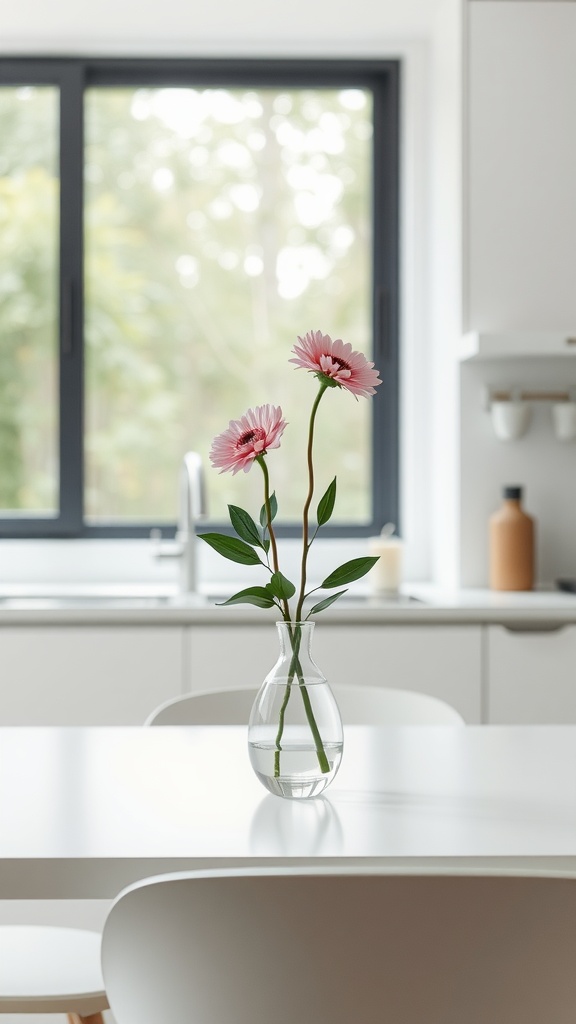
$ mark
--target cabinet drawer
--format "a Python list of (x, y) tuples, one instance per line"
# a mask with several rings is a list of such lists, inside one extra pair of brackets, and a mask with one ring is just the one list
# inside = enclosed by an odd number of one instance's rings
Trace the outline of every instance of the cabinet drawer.
[(503, 626), (495, 625), (487, 628), (488, 721), (494, 724), (553, 724), (576, 723), (576, 625), (567, 625), (553, 630), (510, 630)]

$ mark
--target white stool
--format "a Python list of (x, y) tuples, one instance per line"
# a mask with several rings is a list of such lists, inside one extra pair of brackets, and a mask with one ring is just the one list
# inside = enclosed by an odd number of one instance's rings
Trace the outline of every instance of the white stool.
[(0, 927), (0, 1014), (13, 1013), (67, 1013), (69, 1024), (104, 1024), (102, 1013), (108, 1006), (100, 965), (101, 937), (99, 933), (70, 928), (16, 925)]

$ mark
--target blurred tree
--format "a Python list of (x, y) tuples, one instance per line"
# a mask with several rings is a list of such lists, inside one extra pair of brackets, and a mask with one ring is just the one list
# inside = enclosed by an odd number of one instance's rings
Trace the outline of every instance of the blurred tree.
[(57, 319), (56, 313), (57, 271), (58, 184), (56, 175), (57, 123), (57, 94), (53, 88), (26, 89), (2, 88), (0, 94), (0, 507), (6, 510), (55, 511), (58, 482), (56, 365)]
[[(177, 467), (185, 449), (196, 448), (207, 458), (212, 437), (253, 404), (280, 403), (291, 425), (269, 465), (285, 518), (299, 518), (305, 489), (305, 431), (316, 384), (287, 363), (297, 335), (319, 328), (366, 351), (371, 337), (371, 97), (368, 91), (325, 89), (106, 88), (91, 88), (86, 95), (85, 181), (86, 509), (91, 521), (173, 520), (177, 509)], [(0, 503), (6, 508), (29, 508), (56, 497), (55, 437), (57, 417), (55, 354), (57, 169), (55, 165), (56, 117), (45, 118), (41, 109), (54, 90), (0, 89), (0, 310), (3, 319), (0, 361)], [(324, 399), (317, 434), (318, 488), (339, 474), (337, 518), (360, 521), (370, 515), (370, 407), (339, 391)], [(260, 507), (260, 480), (208, 474), (212, 515), (224, 517), (227, 502)]]

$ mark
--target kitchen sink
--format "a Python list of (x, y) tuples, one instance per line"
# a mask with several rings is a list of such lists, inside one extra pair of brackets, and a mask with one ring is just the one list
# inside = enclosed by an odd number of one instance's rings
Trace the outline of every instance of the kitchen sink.
[[(235, 591), (242, 589), (241, 585), (226, 587), (215, 593), (181, 593), (174, 589), (155, 588), (151, 585), (123, 584), (38, 584), (34, 585), (20, 584), (0, 589), (0, 609), (79, 608), (127, 609), (138, 608), (205, 608), (224, 601)], [(421, 598), (408, 594), (377, 596), (364, 591), (349, 590), (333, 607), (377, 608), (386, 607), (412, 607), (427, 604)]]
[[(47, 596), (22, 596), (14, 597), (0, 596), (0, 608), (10, 608), (19, 609), (72, 607), (113, 608), (155, 608), (169, 606), (176, 603), (177, 598), (161, 597), (143, 597), (139, 596), (129, 597), (91, 596), (78, 595), (63, 597)], [(198, 606), (206, 604), (206, 598), (198, 599)]]
[(216, 599), (208, 595), (200, 594), (182, 594), (176, 591), (162, 591), (139, 586), (105, 585), (70, 586), (30, 585), (20, 585), (9, 590), (0, 591), (0, 608), (28, 609), (35, 608), (83, 607), (90, 608), (157, 608), (175, 606), (204, 607)]

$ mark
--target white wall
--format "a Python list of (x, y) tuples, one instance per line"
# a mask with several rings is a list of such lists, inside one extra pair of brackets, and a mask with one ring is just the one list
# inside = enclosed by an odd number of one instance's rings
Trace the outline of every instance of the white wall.
[(531, 390), (556, 390), (576, 385), (576, 359), (559, 357), (555, 359), (490, 360), (484, 363), (463, 364), (461, 377), (462, 445), (462, 581), (465, 586), (487, 586), (488, 546), (488, 518), (501, 502), (501, 489), (504, 484), (523, 485), (525, 489), (525, 509), (536, 518), (536, 577), (541, 585), (552, 585), (558, 577), (576, 576), (576, 442), (558, 442), (553, 435), (550, 403), (532, 403), (532, 418), (528, 433), (516, 442), (501, 442), (495, 438), (489, 414), (483, 407), (484, 385), (508, 387), (517, 383)]
[[(466, 289), (465, 330), (576, 333), (576, 4), (571, 0), (471, 0), (468, 25), (467, 198)], [(461, 578), (464, 585), (479, 586), (487, 583), (487, 520), (499, 503), (502, 484), (520, 484), (526, 487), (526, 508), (537, 517), (537, 566), (539, 582), (548, 584), (561, 575), (576, 575), (576, 442), (559, 443), (552, 434), (550, 404), (533, 404), (533, 422), (528, 434), (516, 442), (497, 442), (482, 403), (483, 385), (562, 389), (576, 384), (576, 362), (562, 358), (498, 360), (462, 366), (461, 427)]]
[(345, 0), (294, 0), (283, 4), (266, 0), (245, 0), (241, 4), (228, 0), (212, 3), (187, 0), (101, 0), (91, 4), (82, 4), (74, 0), (19, 0), (15, 4), (3, 3), (0, 15), (0, 47), (4, 52), (117, 53), (125, 54), (163, 52), (228, 54), (279, 53), (289, 51), (294, 55), (317, 52), (321, 55), (368, 47), (377, 52), (395, 38), (414, 38), (426, 34), (440, 0), (362, 0), (351, 4)]
[(431, 53), (431, 82), (430, 165), (429, 169), (431, 225), (429, 235), (429, 365), (420, 368), (421, 375), (427, 371), (429, 446), (427, 450), (430, 501), (425, 511), (428, 518), (431, 544), (431, 580), (446, 587), (457, 585), (459, 577), (459, 466), (458, 367), (455, 355), (461, 330), (462, 174), (462, 4), (448, 1), (439, 9), (433, 27)]

